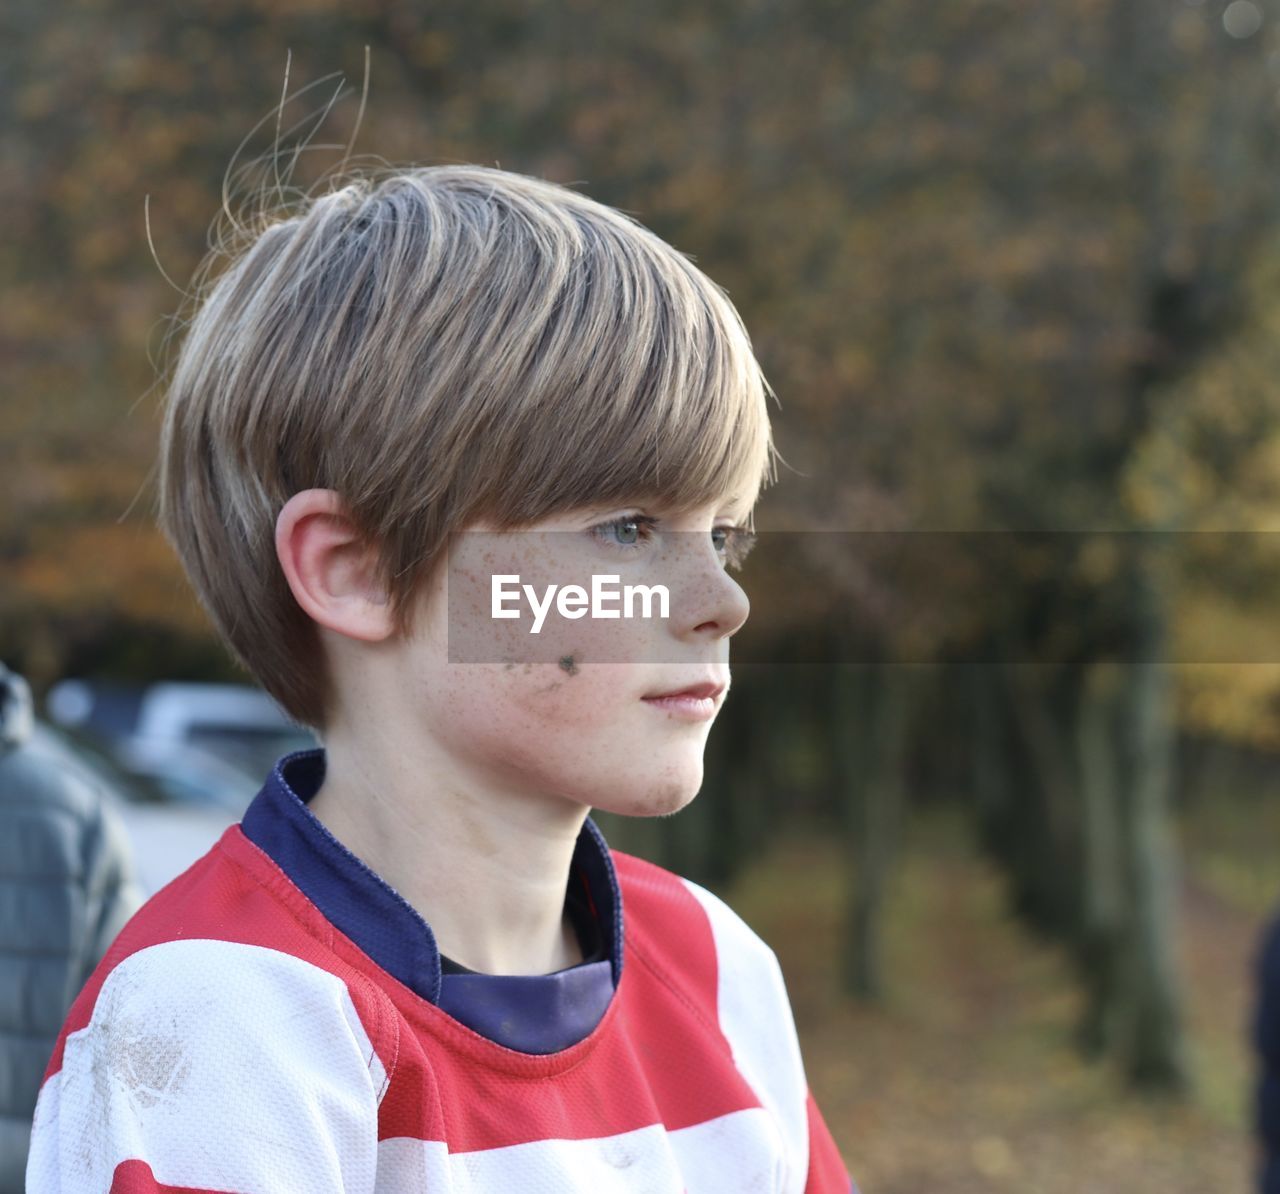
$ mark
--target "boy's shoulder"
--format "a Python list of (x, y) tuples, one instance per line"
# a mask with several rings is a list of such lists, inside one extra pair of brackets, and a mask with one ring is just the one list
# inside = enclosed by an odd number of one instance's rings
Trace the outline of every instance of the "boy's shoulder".
[[(197, 1163), (189, 1139), (195, 1123), (220, 1140), (257, 1140), (264, 1124), (272, 1125), (272, 1139), (307, 1141), (315, 1134), (314, 1107), (326, 1107), (326, 1129), (360, 1138), (389, 1084), (385, 1059), (395, 1056), (399, 1030), (384, 995), (368, 980), (333, 931), (282, 874), (268, 865), (235, 825), (204, 856), (144, 904), (119, 934), (68, 1012), (42, 1083), (32, 1137), (32, 1188), (52, 1188), (59, 1165), (72, 1167), (79, 1188), (106, 1189), (123, 1176), (150, 1191), (151, 1172), (184, 1173)], [(176, 1183), (215, 1189), (263, 1189), (265, 1170), (279, 1149), (234, 1147), (218, 1160), (217, 1181)], [(152, 1125), (145, 1162), (129, 1160), (142, 1122)], [(84, 1141), (65, 1156), (62, 1143)]]
[(690, 943), (701, 936), (721, 960), (769, 967), (778, 965), (775, 951), (723, 898), (700, 883), (638, 856), (611, 849), (627, 920), (626, 941), (631, 945), (638, 937), (641, 949), (665, 952), (675, 946), (677, 952), (687, 950)]
[[(298, 1025), (345, 1024), (363, 1049), (370, 1040), (394, 1029), (386, 999), (363, 972), (353, 948), (273, 864), (233, 824), (205, 855), (145, 902), (121, 930), (71, 1007), (45, 1077), (58, 1070), (68, 1040), (102, 1030), (119, 1037), (121, 1025), (132, 1023), (140, 1030), (166, 1019), (175, 1029), (186, 1017), (198, 1030), (191, 1037), (208, 1038), (219, 1017), (226, 1017), (227, 1027), (260, 1017), (264, 1009), (277, 1009)], [(281, 1041), (295, 1032), (275, 1033)], [(242, 1014), (246, 1008), (255, 1009), (252, 1018)], [(262, 1022), (263, 1035), (275, 1031)]]
[(136, 953), (177, 942), (214, 943), (266, 948), (330, 966), (336, 935), (332, 927), (279, 868), (246, 837), (239, 823), (229, 826), (207, 852), (147, 900), (119, 934), (100, 967), (107, 973)]
[(678, 987), (722, 1034), (736, 1054), (742, 1041), (760, 1037), (761, 1024), (771, 1024), (780, 1031), (774, 1046), (783, 1055), (798, 1049), (785, 979), (776, 952), (724, 899), (701, 884), (654, 863), (620, 851), (611, 851), (621, 891), (625, 918), (624, 951), (627, 967), (642, 966), (650, 975), (670, 987)]

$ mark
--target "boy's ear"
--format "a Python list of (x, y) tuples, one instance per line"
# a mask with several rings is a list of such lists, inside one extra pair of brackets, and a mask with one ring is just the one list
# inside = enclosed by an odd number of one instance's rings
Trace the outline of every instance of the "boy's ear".
[(388, 594), (377, 578), (375, 549), (360, 536), (339, 495), (333, 490), (311, 489), (292, 495), (278, 515), (275, 534), (276, 553), (294, 597), (305, 612), (319, 624), (349, 637), (371, 642), (384, 641), (394, 630)]

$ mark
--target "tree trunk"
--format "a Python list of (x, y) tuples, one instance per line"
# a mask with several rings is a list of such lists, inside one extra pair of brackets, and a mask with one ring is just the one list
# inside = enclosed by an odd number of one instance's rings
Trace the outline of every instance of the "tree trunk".
[(997, 665), (1005, 686), (1005, 704), (1020, 750), (1010, 750), (1008, 764), (1016, 781), (1016, 798), (1009, 811), (1013, 821), (1011, 869), (1016, 889), (1015, 910), (1031, 927), (1053, 939), (1074, 944), (1080, 927), (1079, 836), (1079, 813), (1072, 746), (1064, 724), (1060, 695), (1062, 680), (1046, 666), (1009, 661)]
[(1175, 856), (1170, 827), (1170, 795), (1173, 755), (1173, 735), (1169, 667), (1165, 655), (1168, 642), (1166, 599), (1169, 579), (1163, 560), (1157, 558), (1165, 546), (1139, 542), (1132, 550), (1128, 593), (1137, 649), (1134, 663), (1124, 669), (1121, 710), (1126, 766), (1121, 808), (1129, 909), (1124, 992), (1126, 1039), (1124, 1062), (1127, 1078), (1136, 1087), (1178, 1093), (1189, 1085), (1174, 932), (1176, 921)]
[(1119, 680), (1114, 667), (1099, 663), (1086, 668), (1081, 678), (1076, 720), (1076, 750), (1082, 821), (1082, 926), (1077, 954), (1085, 992), (1085, 1004), (1077, 1032), (1078, 1045), (1087, 1057), (1116, 1052), (1120, 1045), (1121, 993), (1125, 942), (1123, 908), (1124, 888), (1115, 729), (1117, 686)]
[(967, 667), (967, 684), (970, 708), (972, 804), (978, 827), (978, 839), (985, 855), (1002, 866), (1007, 866), (1009, 861), (1007, 846), (1010, 799), (1010, 763), (997, 679), (993, 671), (999, 664), (981, 661)]
[(888, 664), (874, 669), (839, 668), (837, 732), (846, 766), (842, 768), (848, 805), (854, 865), (850, 883), (846, 945), (842, 962), (844, 988), (860, 999), (874, 1001), (883, 998), (885, 987), (882, 928), (887, 885), (901, 818), (903, 778), (903, 751), (908, 719), (908, 688), (912, 678), (903, 665)]

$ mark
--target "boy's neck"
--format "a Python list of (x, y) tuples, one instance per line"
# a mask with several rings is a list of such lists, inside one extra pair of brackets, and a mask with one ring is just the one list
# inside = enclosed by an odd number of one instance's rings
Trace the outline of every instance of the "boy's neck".
[(447, 759), (409, 759), (379, 750), (365, 751), (327, 739), (325, 779), (307, 806), (326, 828), (402, 896), (431, 927), (440, 953), (474, 971), (491, 974), (543, 975), (578, 964), (584, 959), (572, 922), (564, 906), (573, 853), (589, 808), (562, 800), (485, 789), (472, 777), (460, 776)]

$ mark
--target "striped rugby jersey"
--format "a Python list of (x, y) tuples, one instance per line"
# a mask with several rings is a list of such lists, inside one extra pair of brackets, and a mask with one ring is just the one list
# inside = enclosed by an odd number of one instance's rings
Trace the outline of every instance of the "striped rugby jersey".
[(583, 942), (585, 962), (547, 976), (479, 975), (440, 955), (429, 925), (392, 889), (337, 841), (305, 806), (325, 774), (323, 750), (282, 758), (247, 812), (204, 857), (151, 899), (126, 926), (72, 1006), (47, 1069), (35, 1114), (27, 1173), (27, 1193), (198, 1194), (356, 1194), (504, 1192), (858, 1194), (808, 1087), (783, 976), (774, 952), (715, 894), (658, 866), (610, 848), (588, 817), (574, 852), (565, 903)]

